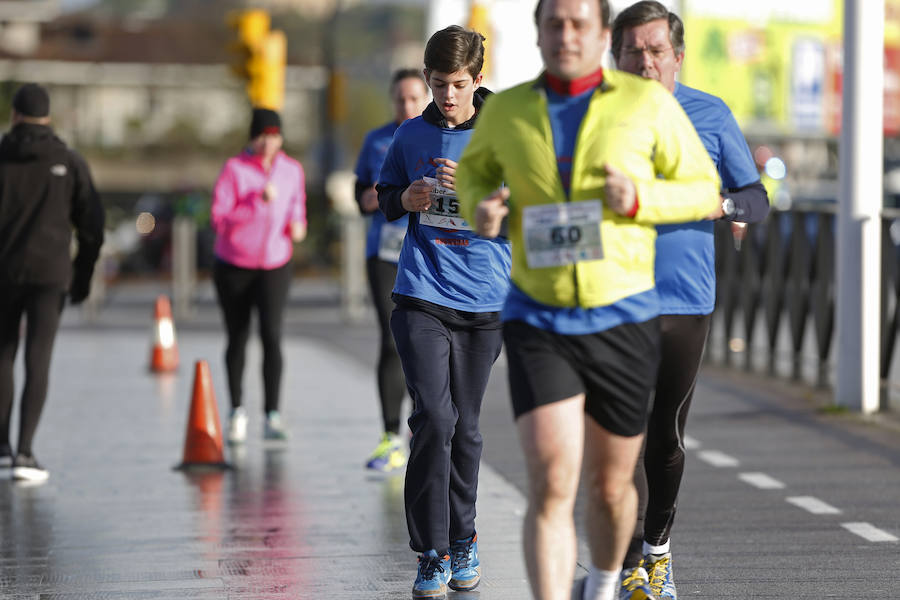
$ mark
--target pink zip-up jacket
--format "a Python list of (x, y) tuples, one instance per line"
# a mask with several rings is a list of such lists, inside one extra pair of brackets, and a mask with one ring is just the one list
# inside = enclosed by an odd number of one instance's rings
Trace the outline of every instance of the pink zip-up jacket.
[[(305, 177), (302, 165), (282, 152), (276, 155), (267, 173), (259, 157), (245, 151), (226, 162), (214, 187), (211, 211), (211, 225), (217, 235), (214, 250), (217, 257), (226, 262), (242, 268), (271, 270), (282, 266), (290, 260), (293, 249), (291, 230), (291, 223), (306, 223)], [(270, 200), (264, 200), (267, 188)]]

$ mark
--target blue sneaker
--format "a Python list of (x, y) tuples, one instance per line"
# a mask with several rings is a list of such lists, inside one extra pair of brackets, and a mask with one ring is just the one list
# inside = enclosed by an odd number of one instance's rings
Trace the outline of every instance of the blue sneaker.
[(429, 550), (418, 557), (418, 563), (417, 576), (412, 589), (412, 598), (436, 598), (445, 596), (447, 589), (447, 585), (451, 572), (449, 555), (439, 556), (435, 550)]
[(471, 537), (451, 542), (450, 550), (451, 562), (451, 576), (448, 584), (451, 589), (458, 591), (470, 591), (477, 587), (480, 580), (480, 561), (478, 556), (477, 533)]

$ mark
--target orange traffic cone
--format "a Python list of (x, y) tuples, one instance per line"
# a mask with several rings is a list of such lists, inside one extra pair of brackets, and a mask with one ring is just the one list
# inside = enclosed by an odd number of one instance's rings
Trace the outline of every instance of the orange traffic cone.
[(150, 370), (158, 373), (176, 371), (179, 360), (174, 327), (170, 302), (167, 296), (161, 294), (157, 299), (155, 305), (153, 344), (151, 355)]
[(177, 468), (181, 469), (199, 467), (230, 468), (224, 461), (223, 439), (215, 397), (208, 362), (199, 359), (196, 363), (192, 399), (189, 414), (182, 462)]

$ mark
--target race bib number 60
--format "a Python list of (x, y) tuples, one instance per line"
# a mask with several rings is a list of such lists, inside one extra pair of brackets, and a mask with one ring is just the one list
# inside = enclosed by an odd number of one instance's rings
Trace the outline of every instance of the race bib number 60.
[(598, 199), (571, 203), (532, 206), (526, 207), (523, 214), (523, 226), (527, 261), (529, 268), (541, 268), (565, 265), (580, 261), (599, 260), (603, 258), (600, 226), (602, 219), (602, 204)]

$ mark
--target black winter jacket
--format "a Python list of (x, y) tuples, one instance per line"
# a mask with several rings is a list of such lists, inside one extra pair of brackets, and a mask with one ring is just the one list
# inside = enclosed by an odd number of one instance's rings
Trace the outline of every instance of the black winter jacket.
[[(18, 122), (0, 141), (0, 288), (5, 284), (33, 284), (87, 290), (103, 240), (104, 211), (85, 161), (58, 138), (49, 126)], [(73, 262), (69, 256), (73, 226), (77, 234), (78, 252)]]

